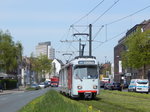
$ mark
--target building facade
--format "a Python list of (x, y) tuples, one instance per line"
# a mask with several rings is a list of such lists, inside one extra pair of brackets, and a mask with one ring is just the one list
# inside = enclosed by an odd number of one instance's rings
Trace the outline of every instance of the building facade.
[(143, 68), (137, 69), (130, 68), (126, 69), (123, 69), (122, 66), (122, 59), (121, 55), (123, 51), (127, 51), (128, 50), (125, 45), (124, 42), (125, 44), (125, 39), (131, 35), (132, 33), (136, 32), (137, 28), (141, 28), (141, 32), (143, 32), (147, 30), (150, 30), (150, 20), (145, 21), (147, 20), (143, 21), (142, 23), (136, 25), (126, 32), (126, 35), (118, 41), (118, 43), (114, 48), (114, 79), (116, 82), (120, 82), (124, 81), (128, 83), (129, 83), (131, 79), (136, 78), (134, 79), (139, 78), (146, 78), (150, 79), (150, 67), (148, 66), (147, 65), (146, 72), (147, 73), (145, 77), (143, 77)]
[(63, 63), (62, 61), (58, 59), (54, 59), (52, 62), (52, 66), (53, 70), (51, 75), (53, 76), (57, 76), (58, 78), (60, 70), (64, 64)]
[(48, 58), (53, 60), (54, 58), (55, 60), (55, 49), (51, 46), (49, 46), (48, 50), (49, 50), (48, 54)]
[(53, 60), (55, 57), (55, 49), (51, 46), (51, 42), (49, 41), (47, 42), (43, 42), (39, 43), (36, 47), (36, 55), (37, 57), (41, 55), (41, 54), (44, 55), (48, 56), (48, 58)]
[(100, 80), (102, 80), (102, 78), (109, 78), (112, 83), (114, 79), (114, 72), (113, 68), (114, 68), (112, 63), (108, 62), (105, 63), (100, 65)]

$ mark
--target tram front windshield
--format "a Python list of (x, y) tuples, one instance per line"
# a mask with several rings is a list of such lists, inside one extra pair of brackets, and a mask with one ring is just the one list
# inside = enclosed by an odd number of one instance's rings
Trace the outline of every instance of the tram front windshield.
[(78, 79), (97, 79), (98, 77), (98, 73), (96, 64), (95, 66), (93, 66), (90, 65), (90, 66), (87, 65), (86, 67), (85, 65), (83, 66), (79, 65), (81, 66), (75, 66), (74, 71), (75, 69), (75, 78)]

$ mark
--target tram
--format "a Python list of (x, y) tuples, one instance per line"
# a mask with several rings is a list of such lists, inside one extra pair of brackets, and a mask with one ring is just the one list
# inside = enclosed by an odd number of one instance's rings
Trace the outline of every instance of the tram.
[(97, 94), (99, 94), (100, 85), (99, 80), (99, 75), (98, 64), (95, 57), (91, 56), (77, 56), (79, 57), (75, 57), (75, 59), (74, 59), (66, 64), (67, 65), (64, 65), (60, 71), (59, 76), (59, 78), (60, 92), (65, 94), (73, 98), (77, 98), (82, 97), (89, 99), (95, 98)]

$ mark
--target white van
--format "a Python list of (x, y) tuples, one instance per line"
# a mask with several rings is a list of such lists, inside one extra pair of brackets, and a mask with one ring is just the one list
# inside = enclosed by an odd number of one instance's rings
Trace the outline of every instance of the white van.
[(128, 91), (132, 91), (136, 92), (147, 93), (149, 92), (149, 83), (148, 79), (132, 79), (128, 88)]

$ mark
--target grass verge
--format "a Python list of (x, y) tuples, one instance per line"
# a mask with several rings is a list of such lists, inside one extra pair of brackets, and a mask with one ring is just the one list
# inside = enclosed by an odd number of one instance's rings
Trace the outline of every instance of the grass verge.
[(29, 91), (37, 90), (37, 89), (29, 87), (27, 87), (26, 90)]
[(51, 90), (45, 94), (44, 95), (37, 98), (32, 101), (20, 110), (19, 112), (87, 112), (87, 107), (84, 105), (78, 102), (77, 102), (74, 100), (69, 99), (61, 95), (57, 92), (53, 90)]
[(92, 105), (94, 109), (95, 108), (98, 109), (104, 112), (150, 112), (150, 94), (143, 94), (130, 92), (126, 92), (114, 91), (102, 90), (100, 95), (97, 96), (97, 100), (93, 100), (89, 101), (81, 100), (79, 101), (85, 104)]

